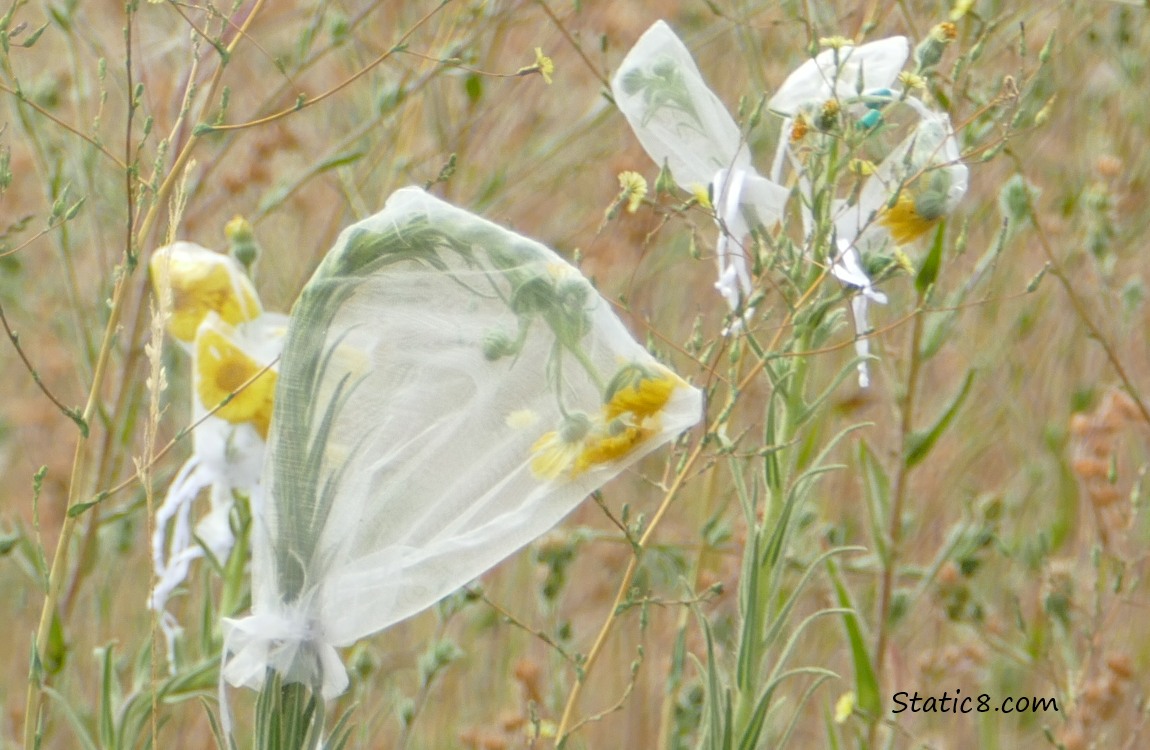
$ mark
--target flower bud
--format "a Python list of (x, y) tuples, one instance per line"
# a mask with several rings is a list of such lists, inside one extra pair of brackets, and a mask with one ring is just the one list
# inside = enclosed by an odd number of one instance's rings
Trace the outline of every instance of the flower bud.
[(229, 244), (229, 252), (244, 268), (250, 274), (252, 268), (260, 253), (259, 247), (255, 240), (253, 226), (243, 217), (238, 215), (225, 225), (225, 235)]

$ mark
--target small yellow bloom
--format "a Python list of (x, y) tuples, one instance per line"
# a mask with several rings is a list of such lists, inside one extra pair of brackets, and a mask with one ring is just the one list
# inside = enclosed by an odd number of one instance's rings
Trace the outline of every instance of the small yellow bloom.
[(252, 320), (262, 312), (258, 296), (251, 282), (232, 259), (189, 242), (179, 242), (154, 251), (150, 264), (153, 287), (157, 296), (163, 299), (165, 290), (170, 288), (172, 308), (168, 326), (169, 333), (181, 343), (193, 343), (200, 324), (209, 312), (215, 312), (227, 323), (233, 325)]
[(614, 420), (602, 429), (593, 431), (585, 442), (585, 446), (573, 465), (574, 473), (580, 473), (595, 465), (612, 463), (630, 454), (635, 447), (651, 436), (652, 431), (646, 428), (628, 424), (620, 420)]
[(675, 389), (687, 385), (683, 380), (669, 370), (662, 368), (655, 370), (635, 365), (627, 365), (619, 371), (608, 386), (607, 399), (603, 409), (605, 418), (610, 421), (628, 413), (640, 420), (657, 415), (666, 405)]
[(555, 71), (553, 60), (543, 54), (541, 48), (537, 47), (535, 49), (536, 59), (535, 66), (543, 78), (546, 84), (550, 85), (552, 82), (552, 75)]
[(842, 724), (853, 714), (857, 701), (855, 693), (852, 690), (841, 695), (836, 702), (833, 719), (836, 724)]
[(692, 194), (700, 206), (709, 210), (713, 210), (713, 208), (710, 197), (708, 187), (703, 185), (693, 184), (691, 190)]
[(894, 204), (884, 207), (878, 217), (878, 223), (886, 227), (897, 245), (906, 244), (924, 235), (937, 224), (940, 216), (936, 215), (929, 218), (922, 215), (916, 208), (916, 200), (909, 189), (903, 188)]
[(908, 71), (904, 71), (899, 74), (898, 79), (902, 86), (909, 90), (915, 90), (926, 91), (926, 79), (919, 75)]
[(540, 437), (531, 447), (532, 457), (530, 465), (533, 474), (540, 479), (553, 480), (565, 475), (572, 478), (586, 469), (576, 469), (583, 447), (583, 440), (571, 442), (563, 440), (558, 431), (551, 431)]
[(618, 174), (619, 183), (622, 191), (619, 199), (627, 202), (627, 213), (635, 213), (642, 202), (648, 191), (648, 186), (644, 177), (636, 172), (632, 171), (625, 171)]
[(213, 315), (206, 320), (196, 335), (194, 364), (196, 393), (204, 406), (210, 409), (231, 398), (215, 412), (216, 416), (234, 424), (251, 423), (262, 437), (266, 439), (272, 415), (277, 374), (269, 369), (241, 390), (242, 386), (262, 370), (263, 366), (246, 353), (237, 342), (234, 329)]
[(685, 382), (665, 367), (628, 364), (619, 370), (608, 384), (601, 415), (594, 419), (580, 413), (567, 416), (558, 430), (546, 433), (532, 445), (531, 469), (537, 478), (553, 481), (561, 477), (573, 479), (596, 466), (614, 463), (633, 453), (635, 449), (657, 433), (660, 425), (659, 417), (677, 387), (688, 387)]
[(948, 21), (938, 24), (930, 30), (930, 36), (941, 42), (949, 42), (954, 41), (957, 37), (958, 31), (955, 23)]

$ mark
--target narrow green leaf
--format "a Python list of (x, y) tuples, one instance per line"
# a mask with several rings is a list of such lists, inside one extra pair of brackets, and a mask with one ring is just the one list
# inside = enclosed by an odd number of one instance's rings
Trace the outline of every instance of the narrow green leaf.
[(25, 48), (31, 48), (38, 40), (49, 24), (46, 21), (44, 24), (35, 30), (26, 38), (21, 42), (21, 46)]
[(100, 698), (98, 730), (102, 747), (111, 748), (116, 746), (114, 711), (113, 707), (114, 671), (113, 646), (109, 645), (96, 651), (101, 656), (102, 686)]
[(943, 243), (945, 231), (945, 221), (939, 223), (930, 249), (915, 279), (915, 289), (922, 296), (933, 285), (937, 278), (941, 267)]
[(62, 623), (57, 612), (53, 612), (49, 630), (49, 634), (44, 663), (46, 671), (50, 674), (57, 674), (63, 667), (66, 660), (67, 650)]
[(905, 461), (908, 468), (915, 466), (923, 460), (943, 433), (949, 426), (963, 402), (968, 395), (974, 378), (974, 370), (969, 370), (959, 392), (931, 429), (923, 433), (918, 431), (909, 436), (907, 453), (905, 457)]
[(847, 590), (839, 577), (837, 567), (832, 559), (828, 559), (827, 564), (834, 587), (839, 605), (843, 610), (851, 610), (842, 614), (842, 620), (848, 637), (855, 674), (855, 688), (858, 707), (870, 715), (876, 717), (880, 715), (881, 705), (878, 682), (858, 621), (855, 608)]
[(55, 689), (44, 685), (43, 691), (56, 705), (73, 731), (71, 737), (72, 742), (71, 747), (78, 748), (82, 750), (100, 750), (95, 739), (91, 736), (87, 720), (76, 710), (76, 706)]
[(366, 153), (364, 149), (359, 149), (337, 154), (322, 161), (312, 170), (311, 174), (316, 174), (353, 163), (361, 159)]
[(68, 509), (67, 514), (69, 518), (75, 518), (82, 514), (94, 506), (98, 504), (98, 501), (90, 501), (77, 503)]
[(483, 83), (480, 75), (472, 74), (465, 79), (465, 91), (469, 101), (473, 105), (477, 104), (481, 98), (483, 93)]
[(87, 423), (84, 419), (80, 410), (76, 408), (70, 408), (65, 410), (65, 413), (78, 427), (82, 437), (86, 439), (89, 437), (89, 428)]
[(19, 533), (14, 532), (8, 533), (0, 534), (0, 556), (4, 556), (13, 550), (18, 543), (21, 537)]
[(740, 584), (741, 631), (736, 670), (736, 682), (742, 692), (749, 692), (753, 687), (755, 677), (759, 671), (759, 651), (761, 640), (759, 617), (763, 608), (759, 599), (759, 547), (761, 540), (760, 533), (756, 530), (748, 539), (751, 549), (744, 553), (744, 563)]
[(869, 447), (865, 440), (859, 440), (858, 455), (861, 467), (870, 528), (870, 535), (880, 559), (886, 563), (890, 557), (886, 533), (890, 510), (891, 485), (889, 475)]

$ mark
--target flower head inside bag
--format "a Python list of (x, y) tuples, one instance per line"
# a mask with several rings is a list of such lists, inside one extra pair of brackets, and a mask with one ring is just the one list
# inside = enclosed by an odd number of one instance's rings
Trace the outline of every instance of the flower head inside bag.
[(393, 193), (382, 212), (346, 229), (303, 291), (293, 310), (281, 358), (264, 472), (265, 502), (253, 533), (252, 614), (229, 622), (223, 677), (232, 684), (259, 688), (272, 668), (286, 681), (303, 682), (329, 699), (346, 689), (348, 678), (335, 650), (423, 610), (551, 528), (594, 489), (700, 420), (702, 394), (653, 358), (628, 332), (607, 303), (581, 274), (548, 248), (409, 187)]

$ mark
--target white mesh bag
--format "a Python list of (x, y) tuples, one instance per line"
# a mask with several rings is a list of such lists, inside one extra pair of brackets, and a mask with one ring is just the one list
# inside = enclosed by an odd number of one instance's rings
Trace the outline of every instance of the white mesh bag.
[(485, 571), (557, 523), (585, 497), (623, 469), (699, 421), (702, 394), (659, 363), (635, 342), (604, 300), (581, 274), (549, 249), (411, 187), (392, 194), (383, 211), (346, 229), (301, 294), (293, 310), (282, 356), (264, 473), (265, 501), (253, 538), (252, 614), (227, 623), (224, 678), (235, 686), (261, 687), (269, 668), (332, 697), (345, 690), (348, 679), (335, 650), (418, 612)]
[(666, 23), (660, 20), (647, 29), (626, 56), (611, 82), (613, 97), (648, 155), (661, 167), (666, 166), (677, 184), (688, 192), (708, 193), (721, 230), (716, 245), (719, 290), (733, 311), (738, 311), (754, 291), (743, 242), (756, 225), (771, 227), (781, 218), (789, 191), (759, 175), (751, 164), (751, 155), (739, 128), (723, 104), (705, 82), (689, 51)]

